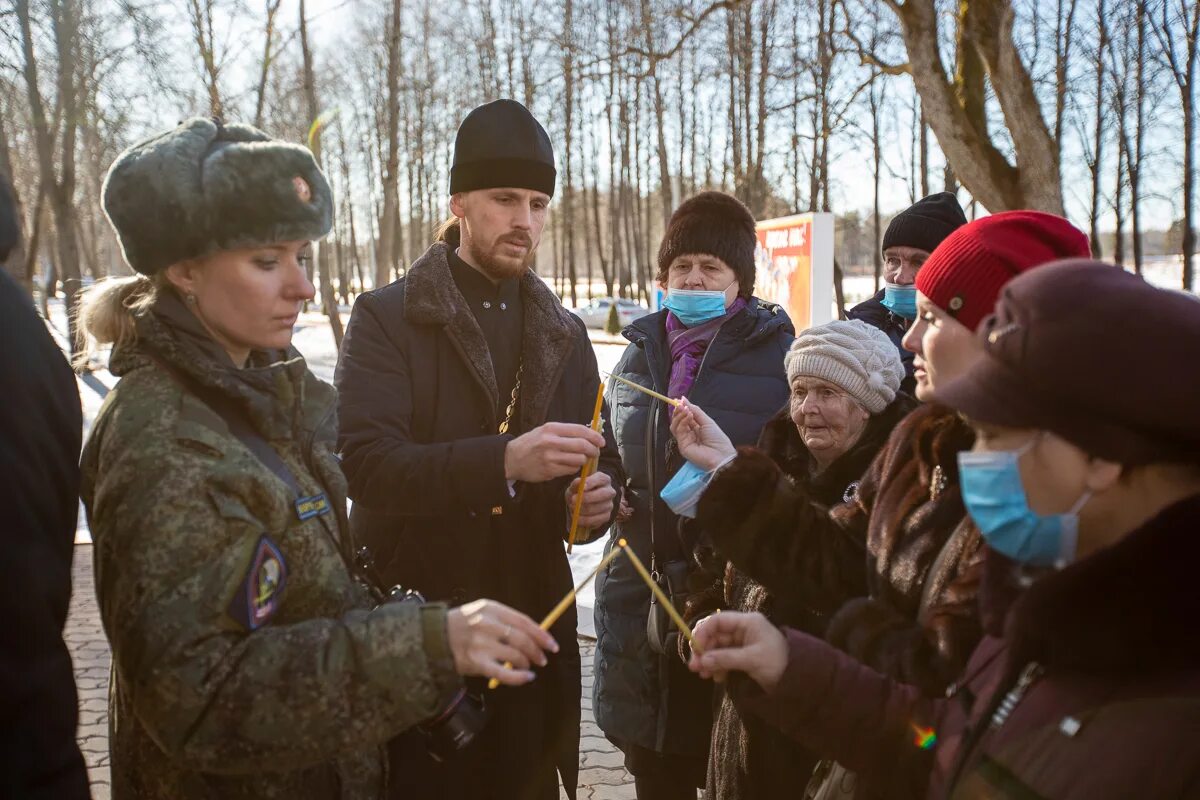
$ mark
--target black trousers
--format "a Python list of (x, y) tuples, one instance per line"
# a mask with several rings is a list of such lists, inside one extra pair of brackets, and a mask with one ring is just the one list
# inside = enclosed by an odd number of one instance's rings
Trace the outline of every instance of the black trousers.
[(707, 762), (706, 758), (661, 753), (625, 742), (615, 742), (624, 753), (626, 769), (634, 775), (637, 800), (697, 800), (697, 791), (705, 785)]
[[(428, 755), (423, 735), (414, 729), (389, 742), (390, 776), (389, 798), (397, 800), (558, 800), (559, 775), (556, 765), (557, 748), (553, 736), (552, 700), (547, 696), (547, 681), (540, 680), (521, 687), (505, 687), (487, 694), (489, 717), (485, 727), (468, 747), (440, 763)], [(470, 681), (475, 689), (483, 689), (478, 681)]]

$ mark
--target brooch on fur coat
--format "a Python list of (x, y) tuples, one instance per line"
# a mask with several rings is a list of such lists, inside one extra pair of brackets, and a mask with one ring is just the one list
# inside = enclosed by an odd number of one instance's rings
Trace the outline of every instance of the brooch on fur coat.
[(946, 479), (944, 471), (940, 465), (935, 465), (930, 478), (930, 488), (929, 492), (931, 501), (936, 501), (945, 489), (946, 485)]

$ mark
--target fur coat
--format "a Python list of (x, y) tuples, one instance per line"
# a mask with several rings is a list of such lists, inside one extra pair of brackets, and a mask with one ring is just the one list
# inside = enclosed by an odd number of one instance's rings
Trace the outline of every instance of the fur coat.
[[(715, 477), (700, 501), (698, 516), (717, 551), (770, 592), (789, 597), (829, 623), (807, 628), (872, 668), (930, 694), (939, 694), (961, 671), (982, 634), (976, 599), (982, 573), (982, 539), (967, 516), (959, 493), (956, 454), (971, 447), (974, 436), (962, 418), (944, 408), (928, 405), (917, 408), (897, 425), (848, 500), (830, 508), (786, 475), (772, 459), (757, 451), (745, 451)], [(860, 786), (858, 797), (904, 796), (886, 785)]]
[[(718, 698), (708, 769), (707, 790), (708, 800), (749, 800), (779, 797), (806, 783), (817, 757), (759, 719), (743, 717), (727, 695)], [(778, 465), (785, 477), (823, 506), (831, 507), (854, 495), (859, 480), (896, 425), (913, 406), (913, 400), (902, 394), (885, 410), (871, 419), (854, 446), (821, 472), (815, 472), (815, 462), (796, 429), (786, 405), (764, 428), (757, 451)], [(769, 591), (750, 575), (702, 549), (698, 557), (718, 572), (708, 589), (691, 597), (684, 615), (690, 623), (719, 609), (761, 612), (776, 623), (820, 634), (827, 619), (812, 609), (794, 591)], [(770, 534), (760, 527), (748, 526), (741, 533), (757, 539)], [(846, 567), (862, 576), (861, 559), (856, 559)], [(704, 531), (706, 517), (699, 515), (695, 524)], [(730, 500), (717, 495), (707, 507)], [(680, 637), (681, 648), (687, 648), (687, 639)], [(736, 461), (728, 469), (740, 469)]]

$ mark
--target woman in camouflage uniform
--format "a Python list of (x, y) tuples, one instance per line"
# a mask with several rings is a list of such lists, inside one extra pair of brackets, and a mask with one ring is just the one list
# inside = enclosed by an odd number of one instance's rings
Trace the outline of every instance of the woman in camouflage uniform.
[(311, 241), (329, 232), (332, 206), (329, 187), (307, 149), (273, 140), (254, 128), (195, 119), (127, 150), (110, 168), (103, 203), (137, 277), (99, 283), (83, 303), (80, 335), (114, 347), (109, 368), (122, 379), (108, 396), (83, 451), (84, 499), (94, 541), (97, 594), (113, 653), (110, 734), (113, 795), (119, 798), (378, 798), (386, 785), (385, 741), (438, 712), (460, 689), (459, 674), (491, 675), (508, 684), (524, 684), (556, 644), (526, 616), (486, 600), (449, 611), (440, 605), (382, 604), (355, 575), (345, 520), (346, 486), (333, 451), (334, 389), (314, 377), (289, 341), (302, 303), (315, 295), (305, 271)]

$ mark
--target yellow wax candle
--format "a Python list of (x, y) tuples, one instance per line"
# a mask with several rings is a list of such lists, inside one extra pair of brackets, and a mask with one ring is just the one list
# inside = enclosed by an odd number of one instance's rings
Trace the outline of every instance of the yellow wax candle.
[[(623, 551), (624, 547), (622, 538), (621, 546), (613, 548), (581, 582), (567, 593), (542, 621), (538, 626), (543, 630), (548, 630), (570, 607), (576, 596), (587, 584), (593, 580), (604, 567)], [(488, 689), (496, 689), (500, 684), (499, 680), (493, 678), (488, 681)], [(510, 670), (513, 666), (511, 662), (506, 662), (504, 666)]]
[(697, 654), (703, 654), (703, 651), (694, 638), (690, 629), (637, 556), (633, 549), (627, 545), (623, 538), (619, 543), (622, 548), (626, 550), (631, 562), (649, 588), (663, 606), (671, 619), (690, 643), (693, 651)]
[[(571, 554), (577, 535), (586, 480), (597, 466), (596, 460), (588, 460), (581, 469), (579, 489), (577, 493), (573, 509), (568, 538), (568, 546), (567, 553)], [(601, 381), (598, 388), (593, 415), (590, 426), (593, 431), (599, 431), (601, 422), (601, 415), (605, 383)]]

